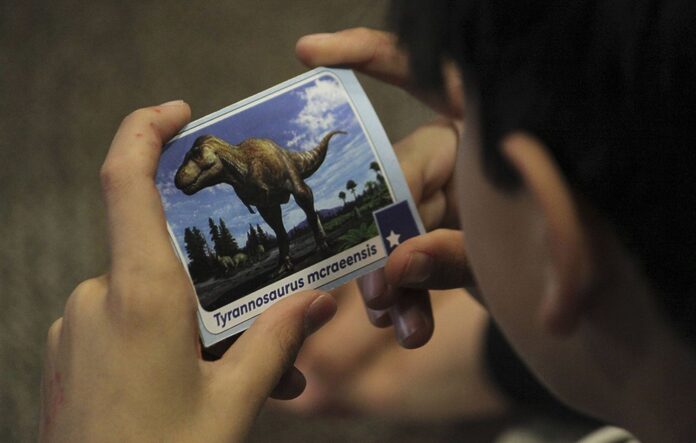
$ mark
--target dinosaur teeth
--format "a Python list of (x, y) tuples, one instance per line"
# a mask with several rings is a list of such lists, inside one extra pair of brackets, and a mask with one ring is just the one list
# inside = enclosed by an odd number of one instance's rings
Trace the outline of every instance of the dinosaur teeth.
[(195, 193), (196, 192), (195, 187), (196, 184), (198, 180), (194, 180), (194, 181), (187, 185), (181, 187), (181, 190), (187, 195), (191, 195)]
[(180, 189), (187, 195), (191, 195), (195, 193), (199, 190), (197, 186), (201, 178), (201, 175), (198, 175), (193, 181), (186, 185), (183, 185)]

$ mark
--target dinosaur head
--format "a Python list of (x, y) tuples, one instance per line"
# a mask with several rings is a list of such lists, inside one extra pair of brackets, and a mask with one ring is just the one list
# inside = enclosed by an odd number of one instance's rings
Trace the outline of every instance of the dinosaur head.
[(219, 157), (217, 152), (219, 147), (227, 144), (222, 140), (216, 137), (208, 135), (204, 135), (196, 139), (193, 145), (186, 155), (175, 176), (175, 186), (187, 195), (191, 195), (207, 187), (216, 185), (222, 181), (223, 171), (224, 167), (222, 161)]

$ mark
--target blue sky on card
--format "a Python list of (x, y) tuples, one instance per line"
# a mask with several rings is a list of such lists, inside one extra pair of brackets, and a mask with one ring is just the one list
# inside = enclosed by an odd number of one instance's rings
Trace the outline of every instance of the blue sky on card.
[[(313, 189), (316, 210), (332, 208), (344, 204), (337, 194), (343, 190), (352, 200), (352, 196), (344, 187), (350, 178), (358, 184), (357, 192), (362, 192), (364, 183), (375, 178), (375, 172), (369, 169), (369, 164), (376, 159), (358, 120), (349, 103), (347, 93), (332, 75), (325, 75), (295, 87), (204, 128), (173, 141), (162, 155), (156, 179), (168, 221), (183, 251), (183, 236), (185, 227), (196, 226), (206, 235), (212, 247), (208, 229), (208, 218), (223, 219), (240, 245), (244, 245), (249, 224), (260, 224), (265, 231), (273, 232), (258, 213), (251, 215), (230, 185), (222, 184), (204, 189), (189, 197), (175, 188), (173, 178), (185, 154), (199, 135), (209, 134), (217, 136), (232, 144), (237, 144), (248, 138), (267, 138), (290, 150), (302, 151), (314, 148), (325, 134), (332, 130), (345, 130), (348, 135), (337, 135), (332, 138), (324, 164), (305, 182)], [(288, 230), (307, 218), (291, 197), (290, 201), (282, 206), (284, 224)]]

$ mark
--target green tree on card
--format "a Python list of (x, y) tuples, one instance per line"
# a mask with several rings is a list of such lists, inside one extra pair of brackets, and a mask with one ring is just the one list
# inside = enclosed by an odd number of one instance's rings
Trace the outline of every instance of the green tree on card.
[(231, 257), (239, 251), (239, 247), (235, 239), (227, 227), (223, 219), (219, 218), (219, 237), (220, 245), (218, 251), (217, 249), (218, 256), (226, 256)]
[(356, 198), (355, 189), (357, 186), (357, 184), (352, 180), (348, 180), (348, 181), (346, 184), (346, 189), (350, 191), (353, 195), (354, 197), (354, 201)]

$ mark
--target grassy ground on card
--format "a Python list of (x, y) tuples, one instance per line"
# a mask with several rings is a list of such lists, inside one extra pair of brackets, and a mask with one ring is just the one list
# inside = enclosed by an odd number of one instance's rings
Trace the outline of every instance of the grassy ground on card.
[[(295, 267), (294, 272), (298, 272), (323, 260), (379, 235), (372, 214), (374, 210), (385, 206), (393, 202), (384, 184), (372, 192), (362, 194), (353, 202), (348, 202), (341, 213), (329, 220), (323, 221), (329, 247), (328, 254), (318, 250), (311, 230), (307, 229), (290, 240), (290, 253)], [(202, 306), (207, 310), (214, 310), (243, 297), (252, 292), (290, 275), (288, 272), (277, 276), (274, 272), (278, 264), (278, 250), (276, 246), (259, 259), (251, 260), (235, 270), (234, 274), (220, 278), (211, 278), (195, 285)]]

